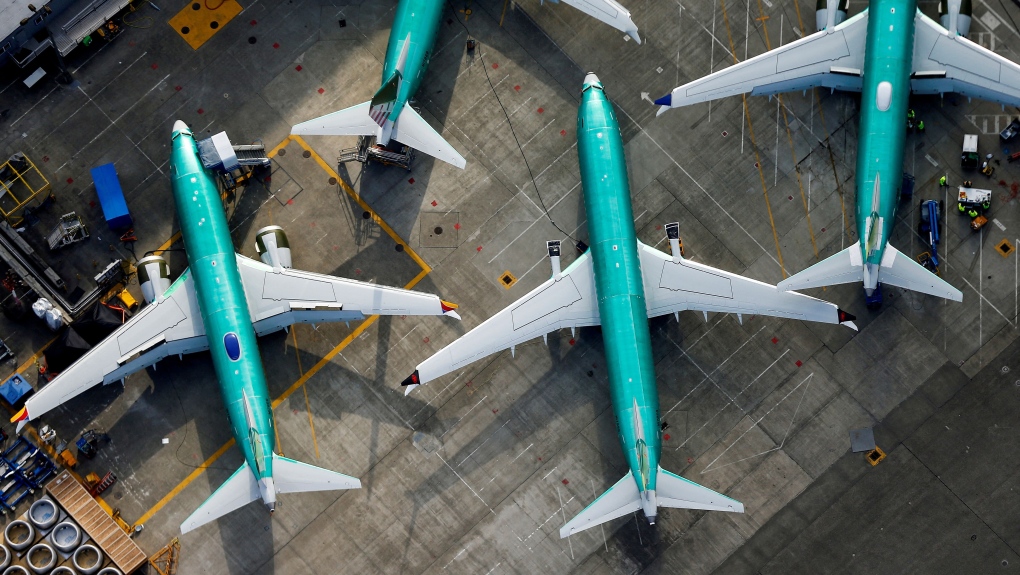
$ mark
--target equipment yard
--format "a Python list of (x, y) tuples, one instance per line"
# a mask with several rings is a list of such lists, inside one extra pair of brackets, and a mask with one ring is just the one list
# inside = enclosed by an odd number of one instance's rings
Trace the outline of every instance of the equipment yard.
[[(624, 139), (638, 240), (669, 253), (665, 226), (676, 221), (687, 259), (774, 284), (857, 242), (854, 182), (860, 95), (823, 89), (771, 97), (733, 97), (657, 115), (652, 100), (676, 87), (815, 31), (815, 2), (623, 2), (641, 31), (642, 44), (566, 5), (532, 0), (449, 1), (415, 106), (467, 162), (465, 170), (418, 152), (410, 167), (337, 161), (341, 149), (357, 148), (358, 137), (289, 135), (295, 124), (366, 101), (378, 87), (396, 0), (242, 0), (227, 21), (194, 38), (166, 24), (191, 4), (139, 5), (118, 37), (80, 47), (63, 60), (72, 83), (57, 82), (55, 70), (29, 89), (12, 63), (0, 69), (0, 160), (22, 151), (48, 181), (55, 199), (21, 235), (63, 279), (68, 292), (93, 290), (95, 277), (113, 260), (133, 261), (163, 249), (173, 280), (187, 267), (168, 170), (174, 121), (186, 122), (198, 140), (225, 130), (234, 144), (262, 143), (273, 163), (224, 196), (236, 251), (256, 260), (255, 231), (272, 224), (285, 229), (296, 269), (428, 292), (458, 305), (463, 321), (407, 315), (292, 327), (257, 340), (274, 408), (279, 455), (361, 479), (361, 489), (283, 494), (273, 515), (255, 503), (181, 536), (181, 524), (242, 465), (208, 353), (169, 358), (118, 383), (95, 387), (40, 418), (66, 441), (98, 428), (110, 436), (93, 458), (80, 458), (76, 474), (117, 475), (101, 499), (130, 525), (145, 524), (133, 541), (150, 557), (180, 535), (179, 573), (471, 573), (1020, 573), (1020, 502), (1011, 482), (1020, 477), (1020, 347), (1018, 325), (1019, 165), (1005, 161), (1020, 145), (999, 135), (1020, 111), (956, 94), (910, 97), (924, 128), (907, 134), (903, 171), (914, 176), (914, 197), (900, 204), (889, 243), (913, 259), (933, 249), (919, 227), (923, 201), (942, 200), (936, 262), (942, 279), (964, 293), (962, 304), (886, 285), (882, 307), (868, 309), (860, 282), (802, 291), (855, 314), (859, 333), (837, 325), (694, 311), (649, 320), (663, 428), (661, 467), (744, 503), (745, 514), (667, 509), (652, 526), (637, 512), (561, 540), (559, 529), (628, 472), (611, 407), (600, 328), (564, 329), (469, 365), (405, 396), (401, 382), (422, 361), (550, 278), (546, 240), (562, 240), (563, 269), (579, 256), (575, 243), (588, 240), (577, 149), (577, 109), (586, 72), (596, 72), (615, 108)], [(976, 1), (969, 39), (1020, 63), (1017, 4)], [(0, 337), (16, 357), (2, 366), (40, 388), (36, 362), (55, 334), (32, 315), (18, 323), (0, 315)], [(89, 170), (113, 162), (129, 211), (134, 242), (109, 228)], [(957, 192), (970, 179), (975, 191), (992, 190), (991, 206), (973, 205), (989, 222), (973, 232)], [(90, 236), (50, 252), (46, 238), (73, 211)], [(964, 135), (978, 134), (981, 162), (989, 152), (994, 176), (960, 168)], [(851, 430), (871, 429), (884, 460), (851, 450)], [(935, 18), (936, 1), (923, 0), (918, 8)], [(136, 276), (127, 289), (142, 300)]]

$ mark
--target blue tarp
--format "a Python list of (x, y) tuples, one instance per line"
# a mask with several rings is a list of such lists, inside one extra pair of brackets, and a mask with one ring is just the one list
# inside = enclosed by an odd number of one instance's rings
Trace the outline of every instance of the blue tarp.
[(113, 162), (92, 169), (91, 173), (105, 218), (111, 230), (120, 230), (128, 228), (132, 225), (132, 221)]
[(10, 405), (15, 406), (29, 393), (33, 391), (31, 385), (21, 376), (16, 374), (2, 384), (0, 384), (0, 394)]

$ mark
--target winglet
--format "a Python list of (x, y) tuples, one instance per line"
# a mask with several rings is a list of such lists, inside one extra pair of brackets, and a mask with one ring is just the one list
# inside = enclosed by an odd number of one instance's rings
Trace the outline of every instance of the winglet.
[(29, 420), (28, 410), (27, 412), (27, 406), (25, 406), (14, 416), (13, 416), (9, 422), (14, 423)]
[(418, 370), (415, 370), (414, 373), (401, 382), (401, 386), (406, 387), (405, 392), (405, 396), (410, 394), (410, 392), (421, 384), (420, 378)]
[(655, 105), (670, 107), (671, 103), (672, 92), (671, 92), (653, 101)]
[(458, 305), (444, 300), (440, 300), (443, 314), (448, 316), (453, 317), (458, 320), (462, 319), (460, 315), (455, 311), (459, 307)]
[(841, 325), (844, 325), (849, 327), (855, 331), (859, 331), (859, 330), (852, 320), (856, 320), (856, 316), (845, 311), (837, 308), (838, 320)]

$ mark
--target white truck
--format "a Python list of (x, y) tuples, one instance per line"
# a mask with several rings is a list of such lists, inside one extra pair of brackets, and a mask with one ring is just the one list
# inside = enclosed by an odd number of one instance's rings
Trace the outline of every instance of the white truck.
[(961, 167), (964, 169), (976, 169), (980, 161), (980, 156), (978, 153), (978, 136), (975, 134), (965, 134), (963, 142), (961, 160)]

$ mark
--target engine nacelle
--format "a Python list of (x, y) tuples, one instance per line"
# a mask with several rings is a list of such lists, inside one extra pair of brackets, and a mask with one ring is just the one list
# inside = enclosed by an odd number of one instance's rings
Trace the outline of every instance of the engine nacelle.
[(273, 267), (292, 268), (291, 252), (288, 239), (282, 227), (275, 225), (271, 225), (260, 229), (256, 234), (256, 250), (263, 262)]
[[(972, 4), (971, 0), (959, 0), (959, 12), (957, 16), (957, 31), (958, 35), (968, 37), (972, 16)], [(957, 3), (952, 0), (939, 0), (938, 7), (939, 23), (949, 31), (951, 24), (951, 11)]]
[[(820, 31), (825, 29), (828, 21), (828, 0), (816, 0), (816, 30)], [(836, 13), (834, 25), (842, 23), (847, 17), (849, 9), (849, 0), (836, 0)]]
[(146, 303), (152, 303), (168, 289), (171, 285), (169, 265), (165, 259), (158, 255), (149, 255), (138, 261), (137, 266), (138, 278), (143, 297)]

